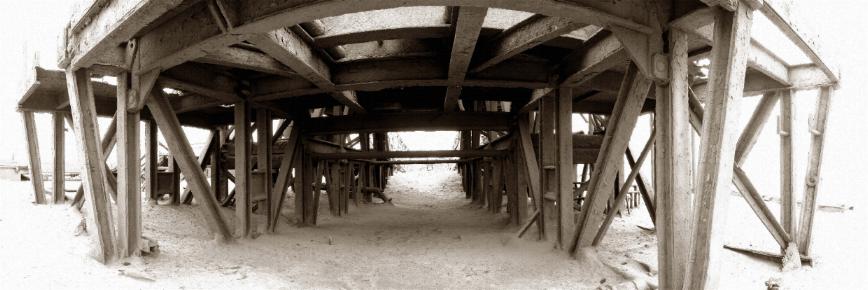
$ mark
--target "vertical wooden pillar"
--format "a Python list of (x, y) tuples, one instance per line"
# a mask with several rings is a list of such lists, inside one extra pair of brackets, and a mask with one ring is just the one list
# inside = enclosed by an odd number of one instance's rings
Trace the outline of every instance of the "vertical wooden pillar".
[(684, 289), (716, 289), (718, 284), (728, 200), (731, 192), (730, 185), (732, 179), (738, 128), (737, 112), (744, 86), (744, 78), (749, 47), (752, 12), (747, 5), (739, 5), (733, 13), (719, 8), (714, 8), (714, 46), (711, 52), (711, 62), (709, 82), (709, 97), (706, 101), (706, 110), (703, 122), (699, 163), (691, 231), (692, 238), (685, 275)]
[(557, 99), (556, 136), (558, 152), (557, 160), (556, 164), (557, 168), (558, 199), (560, 220), (559, 223), (560, 231), (558, 240), (561, 245), (567, 244), (567, 239), (572, 236), (572, 232), (575, 225), (574, 203), (573, 192), (573, 183), (575, 180), (575, 166), (573, 162), (572, 117), (572, 102), (573, 100), (572, 89), (564, 87), (560, 87), (557, 92)]
[(180, 188), (181, 172), (178, 165), (176, 161), (176, 156), (170, 152), (169, 156), (168, 165), (171, 171), (172, 175), (172, 183), (170, 195), (171, 205), (180, 205)]
[(222, 127), (217, 129), (212, 129), (212, 133), (215, 137), (211, 139), (212, 144), (210, 145), (213, 149), (213, 150), (210, 156), (210, 178), (211, 186), (217, 200), (223, 200), (226, 196), (228, 192), (227, 185), (227, 180), (224, 173), (224, 166), (221, 160), (223, 154), (222, 149), (225, 138), (224, 131)]
[[(685, 267), (687, 262), (687, 250), (690, 245), (689, 235), (684, 234), (689, 231), (691, 210), (692, 150), (690, 139), (692, 133), (689, 122), (688, 84), (688, 34), (673, 28), (670, 32), (669, 49), (670, 82), (667, 86), (656, 86), (657, 103), (655, 115), (656, 139), (654, 164), (656, 185), (656, 224), (658, 244), (658, 264), (660, 270), (658, 276), (661, 289), (681, 289)], [(638, 180), (639, 185), (644, 187), (644, 180)]]
[(156, 123), (151, 120), (145, 122), (145, 158), (146, 162), (145, 169), (145, 191), (150, 200), (156, 200), (157, 196), (157, 184), (158, 162), (158, 132)]
[(140, 113), (127, 111), (128, 103), (133, 102), (128, 94), (129, 74), (122, 74), (118, 77), (117, 92), (117, 109), (116, 113), (117, 123), (117, 162), (118, 176), (117, 180), (118, 234), (119, 249), (122, 257), (134, 256), (139, 254), (139, 245), (142, 235), (140, 173), (139, 128)]
[(304, 197), (306, 192), (310, 191), (311, 183), (313, 182), (313, 178), (308, 176), (310, 170), (306, 168), (303, 159), (306, 158), (303, 150), (297, 150), (296, 154), (297, 154), (293, 161), (293, 167), (295, 168), (294, 201), (296, 220), (298, 226), (304, 226), (305, 216)]
[(792, 139), (793, 109), (792, 90), (784, 90), (779, 92), (780, 114), (778, 125), (778, 132), (780, 139), (780, 168), (781, 212), (780, 216), (784, 230), (790, 235), (791, 241), (798, 241), (798, 224), (796, 221), (796, 213), (798, 209), (797, 201), (794, 195), (794, 173), (793, 169), (794, 163), (794, 159)]
[(511, 163), (514, 176), (514, 182), (517, 212), (516, 211), (517, 219), (516, 223), (519, 224), (525, 221), (528, 216), (528, 195), (529, 197), (528, 185), (526, 169), (523, 165), (521, 148), (520, 135), (514, 140), (512, 161)]
[(65, 200), (65, 140), (64, 113), (58, 112), (52, 113), (53, 133), (53, 193), (53, 202), (56, 204), (63, 204)]
[[(263, 175), (262, 181), (263, 183), (262, 187), (264, 191), (265, 198), (266, 216), (271, 217), (273, 212), (272, 179), (272, 153), (273, 149), (272, 134), (273, 129), (270, 111), (266, 109), (258, 109), (256, 113), (257, 149), (257, 171)], [(271, 228), (271, 221), (270, 217), (267, 221), (267, 228)]]
[(297, 213), (301, 215), (301, 225), (313, 225), (316, 218), (316, 209), (320, 206), (312, 201), (315, 195), (314, 192), (319, 190), (319, 188), (314, 188), (315, 178), (322, 178), (319, 176), (315, 175), (315, 170), (313, 161), (308, 153), (301, 156), (302, 178), (302, 191), (301, 198), (296, 198), (296, 201), (300, 203), (302, 209)]
[(251, 233), (252, 221), (251, 214), (252, 216), (251, 169), (251, 151), (250, 112), (249, 103), (243, 101), (235, 103), (234, 112), (235, 148), (235, 182), (236, 230), (235, 234), (241, 237), (248, 237)]
[(110, 263), (116, 255), (116, 251), (114, 239), (114, 229), (109, 198), (106, 193), (105, 184), (105, 177), (106, 169), (99, 142), (98, 126), (92, 86), (88, 69), (80, 69), (76, 71), (66, 71), (66, 78), (74, 129), (79, 142), (80, 154), (84, 157), (81, 175), (86, 197), (89, 201), (90, 207), (88, 212), (97, 227), (90, 232), (95, 234), (98, 250), (97, 259), (104, 263)]
[(810, 255), (812, 238), (814, 217), (817, 207), (817, 194), (821, 178), (820, 175), (824, 145), (824, 134), (827, 126), (829, 109), (831, 105), (832, 87), (824, 87), (820, 89), (820, 94), (817, 101), (816, 110), (809, 123), (809, 131), (811, 135), (811, 139), (805, 184), (804, 200), (801, 214), (801, 218), (799, 226), (798, 239), (799, 252), (806, 257)]
[(29, 155), (29, 166), (31, 178), (31, 182), (35, 197), (35, 202), (38, 204), (46, 204), (45, 198), (44, 183), (42, 176), (41, 161), (38, 143), (38, 136), (34, 119), (34, 113), (30, 111), (23, 111), (22, 114), (23, 120), (25, 127), (25, 138), (27, 141), (27, 147)]
[(540, 131), (539, 135), (541, 162), (542, 169), (540, 173), (540, 178), (542, 186), (542, 197), (541, 202), (544, 208), (540, 213), (544, 221), (545, 229), (545, 236), (548, 241), (554, 242), (556, 246), (560, 246), (560, 231), (559, 227), (560, 221), (559, 209), (555, 203), (559, 199), (558, 168), (558, 141), (555, 133), (556, 129), (556, 123), (558, 115), (557, 106), (558, 97), (556, 93), (552, 93), (542, 97), (539, 107)]

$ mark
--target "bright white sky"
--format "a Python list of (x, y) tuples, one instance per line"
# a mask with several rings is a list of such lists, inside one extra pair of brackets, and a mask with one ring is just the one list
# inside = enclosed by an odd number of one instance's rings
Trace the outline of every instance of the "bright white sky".
[[(843, 78), (841, 87), (836, 93), (833, 104), (824, 170), (839, 170), (831, 178), (842, 178), (841, 184), (846, 184), (848, 180), (865, 180), (864, 156), (861, 162), (852, 161), (853, 154), (863, 156), (858, 150), (866, 150), (866, 140), (868, 103), (864, 94), (868, 91), (868, 54), (863, 52), (868, 45), (868, 37), (863, 29), (868, 26), (868, 20), (861, 15), (868, 7), (868, 2), (853, 0), (806, 1), (800, 1), (792, 12), (800, 25), (822, 35), (822, 43), (828, 53), (825, 57), (835, 60), (841, 69)], [(24, 135), (20, 116), (15, 110), (27, 71), (34, 63), (34, 55), (39, 55), (38, 63), (44, 67), (56, 67), (58, 40), (63, 27), (70, 18), (73, 4), (87, 0), (32, 0), (24, 1), (0, 0), (0, 34), (4, 38), (0, 44), (0, 131), (5, 140), (0, 141), (0, 163), (12, 161), (25, 164)], [(758, 40), (784, 57), (787, 62), (798, 63), (804, 56), (792, 51), (792, 46), (775, 31), (766, 20), (757, 20), (753, 32)], [(454, 141), (454, 133), (407, 133), (404, 142), (412, 149), (423, 150), (450, 148)], [(775, 159), (770, 163), (777, 164), (776, 137), (763, 137), (751, 157), (758, 160), (748, 162), (746, 171), (756, 170), (762, 171), (767, 163), (762, 157), (768, 155)], [(814, 92), (801, 92), (796, 113), (803, 116), (795, 126), (806, 125), (808, 112), (812, 110)], [(40, 136), (43, 161), (49, 160), (51, 152), (47, 116), (38, 116), (37, 125), (42, 128)], [(647, 138), (647, 133), (637, 132), (631, 147), (639, 150)], [(746, 100), (741, 118), (743, 124), (755, 102), (754, 98)], [(807, 145), (797, 145), (797, 160), (803, 160), (807, 150)], [(760, 187), (764, 183), (777, 181), (775, 176), (764, 180), (754, 180)], [(774, 117), (766, 127), (769, 135), (774, 133)], [(68, 138), (67, 148), (77, 148), (73, 138)], [(646, 128), (649, 121), (641, 119), (639, 127)], [(796, 138), (807, 142), (805, 133)], [(78, 154), (71, 150), (68, 154), (72, 159)]]

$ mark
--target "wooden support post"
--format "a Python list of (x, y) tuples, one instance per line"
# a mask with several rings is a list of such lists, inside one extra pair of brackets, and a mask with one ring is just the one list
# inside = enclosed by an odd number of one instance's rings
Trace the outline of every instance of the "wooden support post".
[[(262, 180), (263, 184), (261, 188), (266, 192), (260, 193), (265, 195), (265, 212), (267, 217), (273, 216), (274, 204), (272, 193), (272, 144), (272, 132), (273, 130), (271, 114), (269, 109), (261, 108), (256, 110), (257, 152), (257, 172), (263, 175)], [(266, 222), (268, 230), (272, 228), (272, 219), (268, 218)]]
[(609, 119), (603, 143), (592, 173), (587, 197), (583, 204), (579, 219), (569, 249), (570, 253), (575, 253), (577, 248), (591, 246), (604, 217), (603, 212), (609, 194), (612, 190), (619, 167), (623, 162), (623, 155), (628, 146), (629, 140), (649, 91), (652, 82), (643, 76), (638, 74), (635, 65), (631, 64), (628, 69), (622, 82), (614, 110)]
[(624, 181), (620, 188), (619, 188), (614, 202), (600, 228), (593, 242), (593, 246), (599, 246), (616, 214), (625, 204), (626, 197), (633, 182), (638, 175), (645, 160), (651, 151), (656, 136), (653, 131), (640, 154), (639, 158), (635, 163), (631, 164), (631, 171)]
[(317, 161), (312, 164), (311, 172), (313, 172), (313, 181), (312, 194), (310, 203), (306, 212), (307, 218), (313, 226), (317, 224), (319, 204), (322, 188), (323, 179), (323, 175), (326, 170), (327, 161)]
[(518, 124), (519, 132), (519, 147), (521, 151), (521, 162), (523, 165), (523, 171), (528, 182), (528, 186), (530, 194), (534, 202), (536, 214), (531, 218), (536, 219), (539, 236), (538, 239), (542, 239), (545, 231), (544, 221), (541, 217), (542, 209), (542, 188), (540, 178), (540, 174), (536, 155), (533, 146), (531, 138), (531, 122), (529, 112), (519, 116)]
[(235, 207), (236, 225), (235, 234), (241, 237), (248, 237), (252, 232), (252, 206), (253, 206), (251, 189), (253, 188), (251, 183), (252, 179), (252, 163), (250, 159), (252, 146), (251, 139), (250, 125), (251, 120), (249, 103), (244, 101), (235, 103), (234, 110), (235, 152)]
[(822, 87), (817, 101), (816, 110), (809, 123), (809, 131), (811, 135), (811, 139), (805, 184), (804, 200), (802, 208), (800, 224), (799, 225), (798, 240), (799, 252), (806, 257), (810, 255), (812, 238), (814, 217), (817, 207), (817, 194), (821, 178), (820, 175), (824, 145), (824, 135), (828, 121), (828, 115), (831, 104), (832, 91), (833, 87)]
[(778, 132), (780, 139), (780, 170), (781, 210), (780, 217), (782, 226), (789, 235), (792, 241), (798, 241), (798, 224), (796, 220), (796, 213), (798, 209), (797, 201), (794, 195), (794, 160), (792, 136), (793, 111), (794, 113), (792, 94), (792, 90), (784, 90), (779, 92), (780, 114), (778, 125)]
[(522, 160), (523, 156), (520, 146), (520, 135), (514, 141), (512, 158), (511, 163), (515, 191), (517, 212), (515, 214), (517, 219), (516, 223), (520, 224), (526, 220), (528, 216), (528, 197), (529, 195), (526, 168), (523, 164)]
[(157, 197), (157, 184), (158, 162), (158, 130), (156, 123), (150, 120), (145, 122), (145, 160), (145, 191), (149, 198), (151, 200), (155, 201)]
[[(693, 149), (690, 140), (692, 133), (689, 122), (688, 71), (688, 48), (689, 36), (679, 29), (671, 29), (669, 36), (670, 54), (669, 58), (670, 80), (668, 85), (658, 85), (656, 89), (657, 101), (655, 117), (657, 139), (655, 147), (655, 160), (656, 201), (653, 206), (648, 208), (655, 223), (658, 245), (659, 282), (662, 289), (681, 289), (687, 260), (687, 250), (690, 245), (689, 236), (685, 234), (690, 230), (690, 216), (692, 208), (692, 190), (691, 185), (693, 178), (691, 153)], [(638, 180), (639, 189), (645, 189), (644, 180)], [(628, 157), (630, 165), (634, 166), (633, 157), (631, 153)], [(650, 207), (651, 198), (646, 196), (645, 205)]]
[(200, 204), (199, 208), (203, 210), (210, 229), (222, 241), (232, 240), (232, 235), (226, 222), (220, 212), (219, 206), (203, 172), (195, 157), (189, 142), (166, 96), (158, 92), (153, 94), (147, 99), (146, 103), (156, 123), (159, 127), (171, 152), (175, 157), (179, 168), (183, 173), (196, 199)]
[[(295, 121), (294, 125), (286, 129), (283, 135), (287, 137), (287, 145), (284, 149), (283, 155), (280, 166), (278, 170), (278, 175), (272, 193), (275, 197), (273, 199), (274, 203), (271, 211), (269, 231), (274, 233), (280, 212), (282, 208), (288, 188), (289, 183), (292, 177), (292, 166), (295, 162), (300, 152), (297, 152), (300, 147), (299, 130), (300, 132), (300, 121)], [(295, 187), (295, 193), (297, 196), (300, 192), (300, 187)]]
[(314, 225), (316, 218), (316, 209), (318, 209), (318, 205), (313, 202), (315, 197), (314, 193), (320, 189), (318, 188), (314, 188), (315, 182), (315, 178), (319, 178), (322, 176), (316, 176), (313, 162), (309, 154), (302, 154), (301, 158), (302, 176), (302, 189), (301, 196), (296, 198), (296, 202), (300, 205), (297, 206), (297, 214), (299, 215), (300, 225)]
[(211, 139), (211, 142), (210, 146), (214, 149), (210, 155), (210, 178), (211, 186), (217, 200), (223, 200), (226, 196), (228, 192), (226, 179), (223, 172), (224, 168), (223, 162), (221, 161), (223, 144), (226, 139), (224, 139), (225, 136), (223, 128), (213, 129), (211, 134), (215, 137)]
[(742, 96), (747, 59), (750, 42), (750, 29), (752, 21), (752, 11), (745, 5), (739, 5), (735, 12), (731, 12), (718, 8), (714, 8), (714, 46), (711, 52), (711, 69), (709, 83), (709, 97), (706, 101), (706, 111), (704, 115), (696, 190), (691, 230), (692, 239), (685, 274), (684, 289), (713, 289), (717, 288), (726, 217), (726, 212), (732, 178), (736, 144), (738, 104)]
[(172, 175), (172, 183), (170, 195), (170, 201), (172, 205), (180, 205), (180, 188), (181, 172), (180, 170), (174, 154), (170, 152), (168, 166), (170, 166)]
[[(656, 196), (652, 190), (652, 187), (646, 183), (642, 176), (641, 171), (636, 178), (636, 183), (643, 200), (643, 202), (649, 214), (652, 223), (656, 226), (657, 222), (656, 221), (657, 217), (655, 203), (655, 196)], [(629, 166), (632, 167), (634, 166), (636, 162), (631, 151), (628, 147), (625, 154), (626, 155)]]
[(41, 161), (38, 143), (38, 136), (34, 119), (34, 113), (30, 111), (23, 111), (22, 115), (25, 128), (25, 138), (27, 141), (27, 147), (29, 155), (29, 166), (32, 186), (35, 197), (35, 202), (38, 204), (46, 204), (45, 197), (44, 184), (41, 167)]
[(560, 87), (557, 92), (557, 101), (556, 136), (558, 152), (557, 165), (558, 200), (560, 221), (559, 222), (560, 233), (559, 234), (559, 242), (562, 246), (568, 244), (567, 240), (572, 236), (572, 232), (575, 225), (575, 215), (574, 208), (575, 202), (573, 194), (573, 183), (576, 179), (575, 174), (575, 165), (573, 161), (572, 107), (573, 101), (572, 89), (564, 87)]
[(540, 102), (539, 114), (540, 122), (539, 147), (541, 158), (541, 168), (540, 177), (542, 188), (542, 197), (541, 202), (544, 208), (541, 212), (541, 216), (544, 220), (545, 230), (545, 236), (548, 241), (554, 242), (556, 247), (561, 248), (561, 237), (560, 225), (561, 221), (559, 208), (556, 204), (560, 197), (560, 192), (558, 168), (558, 159), (559, 145), (556, 133), (558, 120), (558, 95), (553, 93), (543, 96)]
[(56, 204), (63, 204), (65, 201), (65, 140), (64, 113), (58, 112), (52, 113), (53, 133), (53, 202)]
[(118, 234), (119, 249), (121, 257), (136, 256), (140, 254), (140, 244), (142, 237), (141, 196), (140, 179), (141, 174), (139, 143), (139, 124), (140, 116), (139, 112), (129, 112), (127, 109), (130, 103), (134, 102), (134, 98), (130, 98), (129, 91), (129, 74), (125, 73), (118, 76), (117, 91), (117, 109), (116, 113), (117, 123), (117, 170), (118, 176), (117, 180)]
[(84, 157), (81, 174), (85, 194), (90, 201), (89, 215), (96, 226), (92, 231), (95, 235), (97, 243), (97, 259), (104, 263), (110, 263), (116, 255), (114, 235), (114, 227), (109, 198), (106, 194), (104, 179), (106, 171), (102, 151), (98, 143), (98, 126), (92, 84), (90, 80), (90, 75), (87, 69), (80, 69), (76, 71), (66, 71), (66, 78), (74, 129), (77, 137), (81, 156)]

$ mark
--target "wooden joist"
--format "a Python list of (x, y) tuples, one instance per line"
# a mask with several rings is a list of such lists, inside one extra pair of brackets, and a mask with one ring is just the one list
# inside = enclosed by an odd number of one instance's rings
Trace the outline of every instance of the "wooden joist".
[(499, 34), (488, 44), (481, 50), (481, 61), (473, 67), (472, 72), (476, 73), (492, 67), (505, 60), (543, 43), (559, 36), (581, 28), (583, 25), (564, 18), (539, 15), (535, 15), (513, 26)]
[(473, 7), (459, 7), (452, 47), (448, 73), (449, 86), (447, 87), (446, 96), (444, 102), (444, 111), (451, 112), (456, 110), (461, 92), (460, 82), (463, 82), (470, 64), (470, 60), (474, 53), (479, 35), (484, 20), (487, 14), (487, 8)]
[(305, 125), (304, 130), (305, 135), (324, 135), (360, 132), (373, 132), (428, 131), (469, 130), (508, 130), (511, 117), (508, 113), (489, 113), (485, 112), (463, 113), (459, 112), (451, 113), (429, 112), (424, 113), (418, 112), (389, 113), (354, 115), (313, 118)]
[[(313, 151), (309, 153), (314, 159), (375, 159), (398, 158), (444, 158), (448, 157), (465, 158), (502, 156), (508, 152), (505, 150), (439, 150), (435, 151), (369, 151), (365, 152), (361, 151), (351, 152), (319, 152)], [(307, 147), (310, 149), (313, 147)]]
[(179, 122), (166, 97), (161, 94), (152, 94), (147, 100), (147, 106), (164, 136), (170, 151), (175, 158), (179, 168), (183, 173), (195, 197), (200, 203), (200, 207), (203, 211), (211, 231), (221, 240), (228, 241), (234, 239), (226, 222), (220, 211), (219, 206), (202, 170), (196, 160), (188, 139), (184, 133)]

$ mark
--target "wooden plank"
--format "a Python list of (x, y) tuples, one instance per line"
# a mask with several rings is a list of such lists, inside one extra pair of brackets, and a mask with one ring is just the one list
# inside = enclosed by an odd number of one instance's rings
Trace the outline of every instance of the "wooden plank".
[(304, 128), (306, 135), (328, 135), (345, 133), (368, 132), (434, 131), (463, 130), (508, 130), (510, 126), (511, 115), (507, 113), (479, 112), (469, 113), (458, 112), (452, 113), (430, 112), (404, 112), (396, 113), (363, 114), (317, 118), (311, 119)]
[(34, 113), (31, 111), (21, 111), (25, 129), (25, 138), (27, 141), (28, 158), (31, 181), (35, 198), (35, 202), (38, 204), (46, 204), (45, 198), (44, 183), (42, 174), (40, 153), (38, 143), (38, 136), (34, 119)]
[[(655, 117), (657, 138), (655, 149), (656, 202), (652, 212), (656, 213), (655, 224), (658, 241), (658, 250), (659, 280), (662, 289), (680, 289), (687, 260), (686, 253), (690, 240), (684, 233), (689, 231), (689, 223), (692, 206), (691, 196), (692, 188), (692, 150), (690, 139), (692, 133), (689, 124), (688, 69), (688, 37), (682, 30), (670, 29), (669, 51), (670, 82), (668, 86), (657, 86), (657, 93)], [(639, 184), (640, 189), (645, 187), (643, 179)], [(632, 156), (628, 156), (632, 166)], [(650, 198), (645, 203), (649, 205)]]
[(824, 145), (824, 135), (828, 121), (828, 116), (831, 105), (832, 91), (833, 87), (823, 87), (820, 91), (820, 95), (817, 101), (816, 110), (812, 116), (809, 129), (811, 137), (806, 177), (804, 202), (802, 208), (800, 223), (799, 222), (798, 240), (799, 252), (803, 255), (810, 256), (811, 244), (813, 236), (813, 228), (814, 218), (817, 206), (817, 193), (821, 179), (820, 174)]
[(780, 112), (777, 131), (780, 139), (780, 175), (781, 205), (780, 218), (782, 226), (786, 232), (790, 235), (792, 241), (798, 241), (798, 225), (796, 220), (796, 216), (798, 209), (798, 204), (794, 194), (794, 159), (792, 137), (793, 132), (792, 128), (794, 117), (794, 104), (791, 90), (782, 90), (779, 94)]
[(634, 128), (651, 85), (651, 80), (637, 74), (635, 65), (631, 65), (626, 74), (613, 112), (606, 127), (604, 142), (594, 166), (594, 170), (589, 184), (588, 195), (583, 204), (582, 209), (572, 240), (568, 249), (570, 253), (575, 253), (578, 248), (591, 246), (594, 238), (604, 217), (603, 212), (609, 194), (613, 188), (618, 168), (617, 164), (622, 164), (623, 155), (628, 145), (630, 137)]
[(448, 77), (449, 85), (444, 102), (444, 111), (451, 112), (456, 110), (462, 87), (456, 86), (465, 79), (471, 59), (474, 53), (483, 22), (487, 14), (487, 8), (483, 7), (458, 7), (458, 13), (452, 45), (451, 54), (448, 72)]
[(253, 204), (252, 199), (252, 161), (250, 160), (251, 152), (251, 130), (249, 125), (251, 121), (249, 102), (237, 102), (234, 107), (235, 153), (235, 197), (236, 235), (243, 237), (249, 237), (252, 233), (252, 208)]
[(558, 202), (560, 217), (559, 225), (560, 231), (560, 244), (563, 245), (567, 244), (567, 239), (572, 236), (572, 231), (575, 226), (575, 212), (574, 208), (575, 202), (573, 194), (573, 184), (576, 180), (575, 165), (573, 161), (573, 143), (574, 137), (572, 129), (572, 109), (573, 99), (572, 90), (568, 88), (562, 87), (558, 88), (557, 105), (556, 130), (557, 151), (557, 164)]
[(574, 22), (571, 20), (558, 17), (551, 17), (540, 15), (535, 15), (502, 32), (484, 46), (481, 52), (482, 59), (478, 64), (473, 67), (472, 72), (476, 73), (492, 67), (505, 60), (559, 36), (581, 28), (583, 24)]
[(74, 130), (79, 144), (79, 154), (84, 158), (81, 173), (84, 192), (89, 201), (90, 207), (88, 211), (92, 221), (96, 224), (96, 228), (88, 231), (95, 234), (97, 249), (97, 259), (106, 264), (112, 262), (116, 255), (114, 236), (114, 229), (109, 198), (106, 194), (105, 183), (105, 175), (106, 171), (101, 149), (97, 143), (98, 133), (98, 126), (92, 87), (89, 72), (85, 69), (80, 69), (76, 71), (67, 71), (66, 77)]
[(685, 276), (684, 289), (713, 289), (717, 287), (721, 255), (720, 248), (723, 244), (723, 233), (725, 224), (727, 203), (729, 198), (730, 188), (729, 184), (732, 179), (737, 129), (736, 113), (743, 90), (748, 55), (752, 12), (744, 5), (740, 5), (734, 13), (719, 9), (715, 10), (714, 41), (715, 45), (711, 52), (711, 62), (709, 97), (706, 101), (706, 112), (702, 129), (699, 167), (697, 175), (692, 230), (692, 239)]
[(593, 241), (593, 246), (599, 246), (606, 234), (615, 216), (625, 204), (627, 194), (634, 181), (638, 175), (645, 160), (649, 155), (654, 144), (656, 135), (654, 134), (654, 130), (652, 129), (651, 135), (642, 150), (637, 161), (631, 165), (631, 170), (630, 172), (619, 189), (613, 205), (609, 210), (600, 228)]
[(53, 185), (52, 189), (53, 193), (53, 202), (56, 204), (63, 204), (65, 201), (65, 190), (64, 186), (65, 182), (65, 138), (64, 115), (67, 113), (59, 112), (52, 113), (53, 135)]
[[(375, 159), (398, 158), (445, 158), (449, 157), (458, 158), (488, 157), (501, 156), (507, 153), (507, 150), (433, 150), (431, 151), (360, 151), (338, 152), (311, 151), (310, 154), (314, 159)], [(317, 147), (309, 147), (309, 149), (313, 149)]]
[(193, 189), (194, 196), (198, 201), (211, 231), (222, 241), (228, 241), (233, 239), (232, 235), (225, 220), (220, 212), (219, 206), (203, 172), (197, 163), (189, 141), (183, 131), (180, 124), (165, 95), (157, 93), (147, 98), (147, 106), (160, 129), (175, 160), (186, 178), (189, 186)]
[(140, 112), (127, 112), (128, 102), (134, 101), (129, 97), (129, 74), (124, 73), (118, 77), (117, 109), (116, 116), (118, 125), (117, 136), (117, 168), (118, 176), (117, 180), (118, 234), (118, 245), (121, 258), (140, 255), (140, 244), (142, 240), (141, 186), (140, 178), (141, 174), (139, 143), (139, 130)]
[[(257, 135), (257, 172), (263, 175), (262, 182), (264, 183), (261, 188), (264, 190), (265, 198), (265, 210), (267, 219), (266, 222), (268, 230), (273, 228), (271, 223), (272, 219), (270, 217), (275, 216), (274, 209), (274, 203), (272, 189), (272, 161), (273, 141), (272, 134), (273, 128), (271, 113), (266, 109), (256, 109), (256, 121), (255, 123)], [(291, 156), (291, 152), (283, 156)]]

